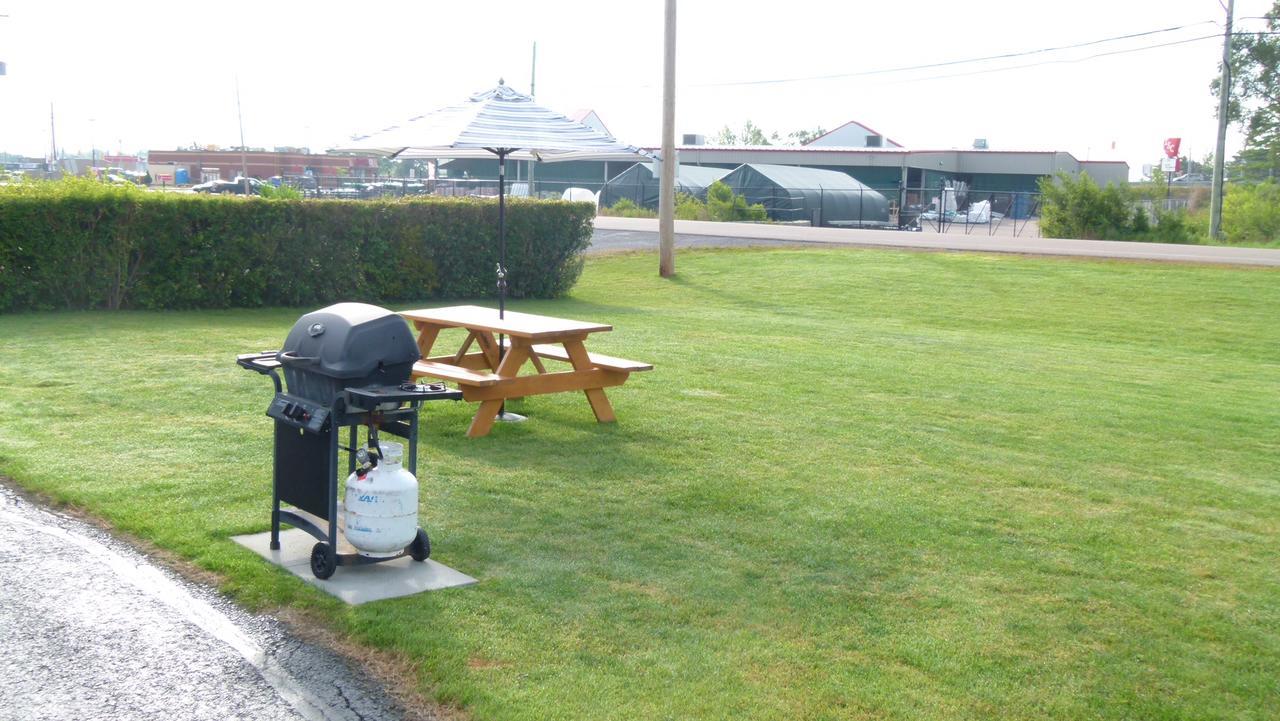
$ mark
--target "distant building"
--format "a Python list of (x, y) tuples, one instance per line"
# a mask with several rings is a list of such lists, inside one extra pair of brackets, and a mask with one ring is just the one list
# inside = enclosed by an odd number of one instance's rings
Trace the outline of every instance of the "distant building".
[[(344, 176), (359, 178), (377, 176), (378, 158), (359, 156), (316, 154), (292, 151), (301, 149), (290, 149), (284, 152), (252, 150), (243, 153), (244, 168), (249, 177), (264, 179), (274, 176), (297, 176), (310, 175), (323, 177)], [(147, 153), (150, 166), (161, 166), (176, 178), (179, 169), (184, 169), (192, 184), (215, 179), (233, 179), (242, 173), (242, 153), (237, 150), (152, 150)]]
[(886, 137), (874, 130), (856, 121), (852, 120), (810, 141), (804, 146), (863, 148), (902, 148), (902, 145)]
[(143, 158), (136, 155), (117, 155), (103, 154), (98, 156), (99, 166), (120, 168), (127, 171), (145, 172), (147, 169), (147, 161)]
[[(1074, 177), (1084, 172), (1100, 184), (1128, 184), (1129, 166), (1125, 161), (1081, 161), (1068, 152), (1050, 149), (988, 150), (985, 138), (961, 149), (912, 149), (859, 122), (851, 120), (803, 145), (722, 146), (706, 145), (703, 135), (684, 134), (685, 143), (677, 148), (679, 166), (705, 166), (730, 170), (745, 164), (789, 165), (843, 172), (897, 202), (900, 191), (913, 188), (936, 194), (941, 184), (960, 186), (979, 193), (1037, 193), (1039, 180), (1061, 172)], [(571, 186), (598, 191), (633, 166), (632, 162), (571, 161), (562, 163), (534, 163), (532, 175), (526, 162), (508, 166), (508, 179), (534, 179), (534, 192), (553, 194)], [(475, 159), (446, 161), (448, 176), (496, 180), (497, 160)], [(609, 132), (595, 112), (583, 109), (570, 117), (603, 131)], [(660, 148), (645, 148), (656, 155)], [(907, 204), (911, 199), (903, 197), (900, 202)]]
[(732, 168), (749, 163), (792, 165), (843, 171), (871, 187), (882, 190), (900, 187), (935, 189), (943, 182), (964, 182), (971, 190), (997, 192), (1034, 192), (1038, 190), (1038, 180), (1062, 172), (1074, 177), (1085, 171), (1102, 186), (1111, 183), (1128, 184), (1129, 166), (1125, 161), (1081, 161), (1066, 151), (945, 149), (910, 150), (902, 147), (827, 147), (812, 144), (803, 146), (683, 146), (678, 149), (680, 163)]
[(605, 125), (600, 117), (594, 110), (586, 109), (581, 109), (567, 116), (573, 120), (608, 135), (613, 135)]

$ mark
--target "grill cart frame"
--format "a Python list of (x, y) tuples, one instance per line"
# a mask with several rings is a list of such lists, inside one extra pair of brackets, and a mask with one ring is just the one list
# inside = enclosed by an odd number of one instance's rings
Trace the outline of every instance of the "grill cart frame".
[[(462, 394), (438, 384), (423, 386), (410, 384), (345, 387), (328, 402), (284, 392), (279, 372), (283, 365), (279, 350), (237, 355), (236, 363), (242, 367), (272, 378), (276, 393), (266, 413), (274, 420), (274, 458), (270, 549), (280, 550), (280, 525), (287, 524), (304, 531), (319, 541), (312, 549), (310, 564), (316, 579), (328, 579), (339, 566), (368, 565), (407, 556), (422, 562), (430, 555), (430, 542), (426, 531), (419, 527), (413, 542), (396, 554), (372, 556), (362, 554), (348, 544), (339, 529), (338, 491), (339, 449), (348, 452), (347, 474), (355, 472), (359, 426), (366, 426), (368, 437), (375, 440), (379, 431), (403, 438), (407, 443), (407, 468), (416, 476), (419, 409), (425, 401), (461, 399)], [(339, 434), (347, 428), (347, 446), (339, 446)]]

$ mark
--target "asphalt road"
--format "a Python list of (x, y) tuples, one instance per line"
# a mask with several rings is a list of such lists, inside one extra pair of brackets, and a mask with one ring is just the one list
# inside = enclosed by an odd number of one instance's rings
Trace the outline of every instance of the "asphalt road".
[[(966, 233), (954, 227), (947, 233), (862, 229), (847, 229), (769, 224), (723, 223), (677, 220), (675, 224), (676, 248), (749, 246), (824, 245), (962, 252), (1006, 253), (1025, 255), (1083, 257), (1245, 266), (1280, 266), (1280, 249), (1045, 238), (1028, 236), (986, 235), (980, 232)], [(658, 250), (657, 220), (600, 216), (596, 218), (593, 242), (587, 251), (596, 253), (625, 250)]]
[[(586, 253), (597, 253), (623, 251), (650, 250), (656, 252), (658, 248), (658, 233), (651, 231), (641, 230), (608, 229), (597, 226), (593, 233), (592, 242)], [(709, 235), (677, 233), (675, 237), (675, 245), (676, 249), (693, 248), (766, 246), (785, 247), (816, 244), (791, 241), (767, 239), (735, 237), (723, 235)]]
[(133, 721), (244, 719), (248, 721), (349, 721), (397, 719), (402, 716), (377, 684), (331, 652), (300, 641), (273, 619), (247, 614), (207, 589), (187, 583), (112, 537), (80, 521), (35, 507), (0, 483), (0, 721), (84, 719), (129, 719)]

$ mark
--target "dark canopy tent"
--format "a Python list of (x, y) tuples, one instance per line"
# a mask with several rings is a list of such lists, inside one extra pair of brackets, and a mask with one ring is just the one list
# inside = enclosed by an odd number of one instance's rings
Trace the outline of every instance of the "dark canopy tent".
[(809, 221), (816, 225), (880, 225), (889, 223), (889, 207), (886, 197), (847, 174), (837, 171), (802, 167), (764, 164), (745, 164), (728, 173), (722, 179), (735, 193), (744, 196), (749, 204), (764, 204), (770, 219), (777, 221)]
[[(656, 208), (659, 202), (660, 170), (655, 163), (637, 163), (610, 179), (600, 193), (600, 207), (611, 207), (620, 200), (628, 199), (642, 207)], [(728, 173), (728, 169), (680, 164), (677, 168), (675, 188), (677, 193), (685, 193), (705, 200), (706, 189), (713, 183)]]

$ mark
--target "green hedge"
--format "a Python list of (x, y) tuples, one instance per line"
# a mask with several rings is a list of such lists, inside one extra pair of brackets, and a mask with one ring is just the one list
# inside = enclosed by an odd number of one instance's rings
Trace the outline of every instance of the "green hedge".
[[(495, 200), (440, 198), (380, 201), (274, 200), (167, 193), (74, 179), (0, 187), (0, 310), (116, 308), (165, 309), (319, 305), (346, 299), (378, 303), (412, 299), (493, 297), (498, 244)], [(589, 243), (594, 209), (587, 203), (514, 200), (506, 207), (509, 297), (553, 297), (569, 291), (582, 270), (582, 252)]]

